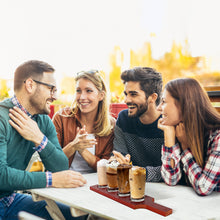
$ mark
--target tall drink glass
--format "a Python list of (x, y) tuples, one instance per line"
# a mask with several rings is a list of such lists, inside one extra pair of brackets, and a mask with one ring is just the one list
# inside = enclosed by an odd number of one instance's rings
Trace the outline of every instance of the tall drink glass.
[(117, 173), (117, 166), (120, 164), (116, 161), (112, 161), (106, 164), (107, 171), (106, 169), (107, 178), (107, 182), (108, 192), (114, 192), (118, 190)]
[(131, 167), (131, 165), (125, 164), (120, 164), (119, 166), (118, 164), (117, 171), (118, 188), (118, 195), (121, 197), (125, 196), (129, 196), (130, 195), (130, 191), (129, 176), (129, 170)]
[(106, 169), (106, 165), (108, 162), (108, 160), (104, 159), (102, 159), (97, 162), (97, 167), (98, 183), (98, 187), (101, 188), (107, 187), (107, 180)]
[(144, 201), (145, 197), (145, 192), (146, 174), (146, 170), (144, 167), (134, 166), (129, 170), (129, 177), (130, 189), (130, 193), (131, 201), (136, 202), (140, 202)]

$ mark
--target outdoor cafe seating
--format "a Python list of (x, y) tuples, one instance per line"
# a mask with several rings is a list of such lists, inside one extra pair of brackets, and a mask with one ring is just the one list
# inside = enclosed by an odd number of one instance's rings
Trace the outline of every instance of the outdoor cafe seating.
[[(211, 102), (213, 103), (213, 105), (220, 114), (220, 87), (213, 86), (215, 87), (205, 87), (206, 90)], [(110, 106), (110, 111), (113, 117), (117, 119), (118, 115), (120, 111), (127, 108), (127, 105), (124, 103), (112, 103)], [(32, 158), (30, 163), (31, 165), (28, 170), (33, 171), (43, 171), (44, 169), (44, 167), (41, 161), (39, 161), (39, 158), (35, 156)], [(55, 105), (51, 105), (50, 107), (51, 111), (49, 115), (50, 118), (52, 119), (53, 116), (56, 111), (55, 109)]]
[[(44, 199), (49, 202), (57, 200), (67, 204), (71, 204), (71, 211), (76, 216), (87, 213), (96, 214), (102, 217), (106, 217), (110, 219), (123, 215), (120, 210), (123, 209), (128, 214), (126, 219), (133, 219), (138, 216), (147, 217), (157, 219), (162, 219), (162, 216), (157, 215), (153, 212), (146, 212), (143, 208), (135, 211), (119, 204), (115, 204), (114, 201), (106, 200), (105, 198), (95, 194), (95, 198), (93, 193), (88, 187), (91, 185), (96, 183), (97, 179), (96, 174), (90, 174), (85, 176), (89, 180), (89, 184), (85, 188), (69, 189), (56, 189), (54, 188), (30, 190), (34, 197), (34, 201), (38, 201)], [(204, 210), (195, 214), (193, 210), (200, 210), (199, 200), (203, 206), (207, 206), (210, 200), (217, 202), (219, 200), (216, 193), (209, 197), (202, 198), (197, 196), (193, 191), (193, 189), (189, 187), (178, 186), (174, 187), (170, 187), (163, 183), (146, 183), (147, 187), (147, 192), (150, 196), (155, 197), (159, 204), (170, 207), (174, 209), (166, 218), (173, 219), (186, 219), (193, 215), (196, 219), (200, 219), (202, 215), (202, 217), (214, 215), (218, 219), (219, 215), (215, 212), (216, 208), (212, 206), (212, 211), (210, 208), (210, 212)], [(98, 200), (95, 202), (100, 204), (100, 201), (106, 203), (108, 202), (110, 206), (115, 206), (116, 211), (111, 213), (110, 213), (103, 208), (100, 212), (99, 206), (93, 206), (92, 203), (87, 203), (82, 199), (85, 195), (89, 198), (94, 198), (91, 200)], [(207, 91), (209, 97), (211, 101), (220, 114), (220, 89), (218, 86), (217, 90), (213, 90)], [(44, 171), (43, 164), (37, 159), (39, 159), (37, 155), (35, 155), (32, 162), (30, 162), (28, 169), (31, 171)], [(127, 108), (127, 104), (117, 103), (113, 103), (110, 107), (110, 111), (117, 120), (118, 115), (120, 111)], [(183, 204), (186, 205), (189, 201), (186, 204), (185, 202), (190, 195), (193, 202), (190, 202), (194, 205), (194, 209), (190, 209), (190, 204), (187, 206), (189, 211), (185, 213), (181, 213), (181, 208)], [(29, 218), (28, 213), (21, 213), (20, 219), (24, 220)], [(49, 116), (52, 118), (55, 111), (55, 106), (51, 105), (51, 112)], [(55, 214), (56, 209), (53, 210), (53, 207), (50, 207)], [(61, 198), (58, 196), (62, 194)], [(65, 193), (65, 199), (63, 196)], [(189, 196), (185, 196), (186, 193)], [(175, 201), (175, 204), (172, 202)]]

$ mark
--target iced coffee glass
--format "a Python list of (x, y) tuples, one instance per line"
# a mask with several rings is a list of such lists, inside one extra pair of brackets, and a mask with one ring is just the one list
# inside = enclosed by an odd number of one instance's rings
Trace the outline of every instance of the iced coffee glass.
[(116, 161), (112, 161), (106, 164), (107, 183), (108, 191), (109, 192), (114, 192), (118, 190), (117, 173), (117, 166), (120, 164)]
[(98, 187), (101, 188), (107, 187), (107, 180), (106, 169), (106, 165), (108, 162), (108, 160), (104, 159), (102, 159), (97, 162), (97, 167), (98, 183)]
[(121, 197), (125, 196), (129, 196), (130, 195), (130, 191), (129, 176), (129, 170), (131, 167), (131, 165), (125, 164), (122, 164), (118, 165), (117, 169), (117, 173), (118, 189), (118, 195)]
[(131, 201), (136, 202), (140, 202), (144, 201), (145, 197), (145, 192), (146, 174), (146, 170), (144, 167), (134, 166), (129, 170), (129, 177), (130, 189), (130, 193)]

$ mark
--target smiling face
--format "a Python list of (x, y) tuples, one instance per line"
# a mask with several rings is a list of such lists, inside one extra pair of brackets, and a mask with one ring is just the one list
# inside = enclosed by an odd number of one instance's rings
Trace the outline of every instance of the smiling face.
[(89, 113), (94, 112), (96, 113), (98, 109), (98, 105), (101, 100), (103, 100), (104, 96), (104, 94), (103, 92), (99, 92), (97, 88), (95, 86), (91, 81), (84, 78), (80, 78), (76, 83), (76, 101), (78, 106), (81, 111), (81, 113)]
[(131, 117), (139, 117), (143, 115), (148, 109), (148, 105), (145, 93), (144, 91), (140, 89), (140, 83), (138, 82), (129, 81), (125, 83), (125, 88), (124, 92), (125, 96), (125, 103), (127, 104), (128, 108), (128, 116)]
[[(30, 100), (30, 105), (32, 109), (35, 114), (49, 114), (50, 112), (50, 106), (53, 101), (56, 100), (56, 82), (53, 73), (43, 73), (43, 76), (39, 81), (48, 85), (41, 84), (34, 81), (32, 82), (35, 84), (36, 88), (35, 92), (31, 95)], [(52, 90), (53, 87), (53, 92)]]
[(167, 90), (164, 90), (162, 97), (162, 101), (158, 107), (157, 106), (157, 110), (161, 111), (162, 117), (162, 123), (163, 125), (174, 126), (178, 125), (181, 120), (181, 116), (179, 107), (175, 104), (175, 100), (170, 94)]

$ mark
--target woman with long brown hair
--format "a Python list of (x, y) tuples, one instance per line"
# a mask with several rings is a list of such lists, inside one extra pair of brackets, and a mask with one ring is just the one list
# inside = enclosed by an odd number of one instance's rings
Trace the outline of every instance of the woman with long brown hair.
[[(96, 172), (97, 162), (101, 159), (109, 159), (111, 153), (113, 148), (113, 139), (114, 137), (113, 130), (115, 123), (115, 119), (110, 115), (109, 111), (108, 96), (106, 86), (100, 72), (96, 70), (92, 70), (86, 71), (79, 72), (75, 78), (76, 85), (75, 98), (71, 107), (64, 108), (57, 112), (53, 118), (53, 121), (56, 129), (59, 142), (64, 152), (69, 159), (69, 163), (70, 169), (83, 173), (87, 173)], [(87, 138), (92, 134), (93, 138)]]
[(212, 105), (206, 92), (199, 83), (198, 81), (192, 78), (181, 78), (170, 81), (166, 85), (163, 94), (161, 103), (158, 107), (158, 110), (161, 111), (163, 117), (158, 121), (158, 127), (164, 131), (164, 145), (162, 148), (162, 164), (161, 173), (165, 182), (170, 185), (175, 185), (178, 183), (184, 183), (193, 187), (197, 194), (202, 195), (207, 195), (214, 191), (220, 191), (220, 115)]

